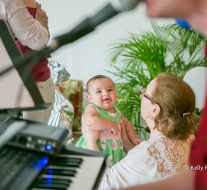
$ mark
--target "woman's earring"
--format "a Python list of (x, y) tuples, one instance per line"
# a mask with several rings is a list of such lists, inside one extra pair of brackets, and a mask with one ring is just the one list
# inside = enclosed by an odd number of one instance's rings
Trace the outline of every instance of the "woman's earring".
[(151, 116), (151, 120), (154, 120), (153, 116), (152, 118)]

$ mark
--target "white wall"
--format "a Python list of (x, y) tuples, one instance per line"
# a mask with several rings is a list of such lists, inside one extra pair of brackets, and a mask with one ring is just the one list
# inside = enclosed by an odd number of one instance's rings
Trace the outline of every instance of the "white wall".
[[(141, 33), (142, 31), (151, 30), (150, 20), (146, 17), (145, 12), (145, 4), (141, 4), (137, 6), (137, 8), (128, 12), (122, 13), (102, 24), (93, 32), (73, 43), (64, 46), (59, 49), (52, 54), (52, 58), (49, 60), (55, 60), (64, 65), (70, 74), (72, 79), (80, 79), (84, 81), (84, 86), (88, 79), (95, 75), (100, 74), (104, 74), (108, 76), (113, 78), (110, 74), (103, 70), (109, 70), (113, 69), (106, 64), (106, 54), (107, 46), (111, 43), (118, 39), (126, 37), (131, 33)], [(46, 11), (49, 18), (49, 28), (51, 36), (51, 40), (55, 37), (59, 35), (69, 31), (76, 25), (85, 18), (94, 14), (108, 2), (107, 0), (103, 1), (97, 0), (38, 0), (38, 2), (42, 4), (42, 8)], [(155, 19), (156, 22), (161, 25), (164, 24), (174, 23), (174, 19)], [(84, 98), (84, 108), (87, 102)]]

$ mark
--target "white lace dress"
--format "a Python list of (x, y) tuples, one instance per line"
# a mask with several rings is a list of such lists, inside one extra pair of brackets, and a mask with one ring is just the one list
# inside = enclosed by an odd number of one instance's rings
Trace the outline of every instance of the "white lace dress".
[(103, 190), (114, 189), (119, 189), (125, 187), (133, 186), (139, 184), (143, 184), (152, 182), (160, 179), (183, 169), (188, 165), (188, 161), (190, 152), (190, 146), (194, 136), (189, 137), (186, 141), (176, 140), (172, 140), (163, 135), (147, 141), (144, 141), (128, 152), (127, 156), (105, 172), (104, 176), (100, 184), (99, 189), (105, 189)]

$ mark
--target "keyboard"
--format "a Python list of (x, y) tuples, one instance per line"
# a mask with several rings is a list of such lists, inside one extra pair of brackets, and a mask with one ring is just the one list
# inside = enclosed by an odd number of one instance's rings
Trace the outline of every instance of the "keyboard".
[[(0, 189), (2, 190), (15, 189), (15, 185), (17, 188), (20, 184), (24, 190), (28, 187), (27, 183), (24, 183), (21, 179), (27, 180), (29, 181), (33, 181), (44, 166), (46, 166), (47, 162), (49, 161), (49, 157), (44, 155), (40, 155), (33, 152), (28, 152), (23, 150), (15, 149), (17, 148), (12, 148), (5, 146), (0, 152), (0, 168), (1, 166), (0, 173), (0, 178), (1, 180), (0, 185)], [(21, 176), (21, 178), (18, 177)]]
[(71, 146), (63, 147), (61, 152), (57, 155), (50, 155), (42, 153), (10, 146), (6, 145), (0, 151), (0, 180), (1, 178), (0, 189), (3, 190), (51, 190), (81, 190), (79, 189), (89, 190), (96, 189), (98, 185), (106, 167), (107, 167), (106, 160), (107, 156), (105, 154), (78, 148)]

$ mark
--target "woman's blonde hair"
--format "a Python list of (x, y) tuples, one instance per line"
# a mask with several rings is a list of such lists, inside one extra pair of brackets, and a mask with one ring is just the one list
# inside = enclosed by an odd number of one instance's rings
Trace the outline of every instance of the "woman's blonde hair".
[(157, 102), (161, 109), (159, 115), (154, 118), (155, 123), (155, 127), (165, 135), (171, 139), (184, 140), (188, 138), (190, 134), (194, 134), (197, 130), (200, 118), (194, 114), (195, 106), (195, 95), (191, 87), (180, 78), (172, 74), (166, 73), (162, 73), (157, 76), (155, 80), (156, 86), (152, 94), (151, 98)]

